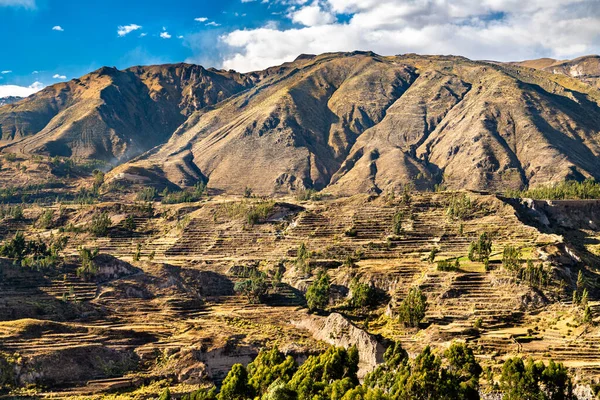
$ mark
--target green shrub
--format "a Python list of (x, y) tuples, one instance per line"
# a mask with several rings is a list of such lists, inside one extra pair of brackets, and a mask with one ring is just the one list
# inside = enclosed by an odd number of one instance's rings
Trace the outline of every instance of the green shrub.
[(474, 210), (474, 206), (469, 196), (465, 193), (461, 193), (459, 194), (455, 193), (450, 197), (447, 208), (446, 212), (447, 216), (451, 219), (459, 220), (463, 220), (467, 219), (472, 216)]
[(506, 361), (503, 366), (499, 384), (501, 390), (504, 394), (503, 399), (508, 400), (537, 399), (552, 399), (575, 400), (573, 392), (573, 384), (566, 368), (563, 364), (553, 362), (551, 359), (547, 365), (541, 362), (535, 362), (530, 357), (525, 363), (519, 356)]
[(273, 211), (275, 204), (272, 200), (267, 202), (261, 202), (250, 206), (247, 212), (246, 218), (249, 225), (254, 225), (268, 218)]
[(402, 222), (404, 218), (404, 213), (401, 211), (399, 211), (394, 214), (392, 222), (392, 231), (394, 235), (399, 235), (403, 232)]
[(459, 270), (460, 268), (460, 263), (458, 259), (459, 258), (457, 258), (452, 261), (448, 259), (444, 260), (441, 260), (437, 262), (437, 270), (439, 271), (454, 272)]
[(270, 286), (264, 273), (253, 268), (249, 278), (235, 284), (234, 291), (247, 297), (248, 301), (252, 303), (260, 303), (268, 292)]
[(36, 222), (36, 226), (41, 229), (49, 229), (53, 227), (54, 223), (54, 211), (50, 209), (47, 209), (39, 216)]

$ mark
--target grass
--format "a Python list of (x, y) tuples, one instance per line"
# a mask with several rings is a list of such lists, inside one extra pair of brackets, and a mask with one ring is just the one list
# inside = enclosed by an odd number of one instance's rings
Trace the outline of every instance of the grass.
[(521, 191), (517, 190), (510, 190), (505, 193), (507, 197), (518, 198), (529, 198), (543, 200), (581, 200), (600, 199), (600, 184), (592, 180), (586, 180), (582, 182), (572, 181), (562, 182), (554, 185), (542, 186)]

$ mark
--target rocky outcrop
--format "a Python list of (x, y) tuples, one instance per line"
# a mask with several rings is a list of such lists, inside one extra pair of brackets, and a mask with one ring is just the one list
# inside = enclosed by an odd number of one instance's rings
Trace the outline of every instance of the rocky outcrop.
[(339, 346), (347, 348), (353, 346), (357, 347), (359, 354), (359, 378), (363, 378), (366, 374), (374, 369), (377, 364), (383, 362), (383, 355), (385, 351), (385, 346), (374, 336), (357, 327), (341, 315), (337, 313), (332, 313), (328, 317), (310, 316), (300, 321), (294, 323), (297, 327), (308, 330), (312, 334), (315, 339), (320, 340), (335, 346)]

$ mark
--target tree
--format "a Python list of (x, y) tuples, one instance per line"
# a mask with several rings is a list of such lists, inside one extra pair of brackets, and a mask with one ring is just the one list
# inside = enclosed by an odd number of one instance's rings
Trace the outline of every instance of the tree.
[(261, 350), (256, 359), (247, 366), (249, 380), (247, 381), (257, 395), (265, 394), (272, 384), (277, 381), (284, 383), (288, 382), (297, 370), (297, 365), (294, 359), (290, 356), (285, 357), (276, 347), (269, 350)]
[(409, 327), (418, 327), (420, 321), (424, 318), (427, 305), (426, 296), (416, 287), (412, 287), (409, 291), (406, 297), (402, 302), (398, 310), (399, 321)]
[(301, 271), (305, 272), (309, 272), (310, 266), (309, 261), (310, 257), (310, 253), (307, 248), (304, 242), (303, 243), (302, 242), (297, 250), (297, 255), (295, 263), (297, 268)]
[(365, 308), (376, 304), (376, 291), (374, 287), (368, 284), (362, 283), (355, 277), (350, 283), (350, 287), (351, 297), (349, 302), (352, 307), (359, 308)]
[(88, 227), (88, 231), (94, 235), (99, 237), (102, 236), (106, 236), (110, 227), (112, 223), (110, 216), (105, 211), (100, 213), (95, 213), (92, 218), (91, 222)]
[(235, 292), (242, 294), (247, 297), (248, 301), (251, 303), (259, 303), (267, 293), (269, 288), (269, 285), (266, 280), (266, 276), (263, 272), (256, 270), (252, 270), (249, 278), (235, 284), (234, 289)]
[(165, 390), (163, 391), (158, 399), (159, 400), (171, 400), (172, 397), (171, 396), (170, 390), (169, 388), (165, 388)]
[(12, 240), (9, 241), (0, 246), (0, 256), (9, 258), (14, 259), (17, 263), (21, 261), (26, 254), (27, 246), (27, 242), (22, 232), (17, 232)]
[(327, 306), (329, 302), (330, 290), (330, 279), (328, 274), (324, 271), (320, 271), (317, 277), (308, 288), (306, 294), (306, 299), (308, 307), (310, 311), (320, 311), (324, 310)]
[(524, 362), (519, 356), (506, 361), (503, 366), (500, 381), (500, 388), (504, 395), (503, 400), (515, 400), (530, 399), (535, 400), (539, 399), (546, 400), (574, 400), (573, 389), (573, 384), (563, 364), (557, 364), (552, 361), (546, 366), (541, 362), (534, 362), (531, 358)]
[(503, 253), (503, 257), (502, 262), (503, 266), (506, 270), (514, 273), (518, 272), (521, 266), (520, 257), (521, 259), (521, 251), (517, 247), (509, 246), (505, 246)]
[(585, 308), (584, 313), (583, 322), (586, 324), (592, 324), (593, 322), (593, 316), (591, 310), (591, 309), (588, 304)]
[(403, 229), (402, 226), (402, 221), (404, 218), (404, 213), (401, 211), (399, 211), (394, 214), (392, 222), (392, 231), (394, 235), (399, 235), (401, 234)]
[(492, 241), (488, 234), (486, 232), (482, 233), (477, 241), (471, 242), (469, 249), (469, 254), (468, 256), (470, 261), (484, 262), (489, 259), (492, 249)]
[(124, 221), (124, 228), (130, 231), (134, 231), (136, 229), (136, 225), (134, 217), (132, 215), (128, 215), (126, 219)]
[(464, 343), (455, 342), (443, 353), (448, 365), (446, 374), (448, 378), (446, 391), (455, 393), (456, 397), (462, 399), (479, 399), (479, 379), (483, 371), (480, 365), (476, 360), (472, 350)]
[(86, 280), (90, 279), (98, 272), (98, 268), (94, 262), (94, 260), (98, 255), (100, 251), (96, 248), (92, 250), (85, 247), (79, 247), (78, 251), (80, 256), (81, 266), (77, 270), (77, 276), (79, 276)]
[(217, 395), (218, 400), (245, 400), (253, 398), (254, 394), (252, 388), (248, 383), (248, 376), (246, 368), (241, 364), (234, 364), (223, 382), (220, 393)]

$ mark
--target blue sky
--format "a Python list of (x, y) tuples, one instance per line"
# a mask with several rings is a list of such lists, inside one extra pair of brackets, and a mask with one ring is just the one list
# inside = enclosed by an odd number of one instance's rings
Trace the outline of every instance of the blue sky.
[[(257, 2), (243, 2), (239, 0), (199, 1), (173, 1), (171, 6), (165, 6), (166, 1), (150, 0), (141, 1), (123, 0), (84, 1), (66, 0), (49, 0), (23, 1), (21, 7), (16, 0), (4, 6), (0, 3), (0, 34), (3, 38), (0, 62), (1, 84), (30, 85), (36, 80), (47, 84), (81, 75), (105, 65), (125, 68), (132, 65), (177, 62), (195, 58), (217, 65), (220, 61), (213, 44), (224, 32), (244, 27), (251, 28), (277, 16), (272, 14), (277, 7), (269, 7)], [(136, 25), (141, 27), (122, 36), (118, 34), (118, 27)]]
[(423, 54), (454, 54), (476, 59), (507, 61), (542, 57), (567, 58), (600, 52), (600, 0), (379, 0), (183, 0), (168, 2), (161, 0), (0, 0), (0, 33), (3, 39), (0, 61), (0, 96), (31, 93), (47, 85), (77, 77), (105, 65), (125, 68), (133, 65), (180, 62), (184, 61), (245, 72), (264, 68), (292, 60), (300, 53), (320, 53), (334, 51), (370, 50), (386, 55), (416, 52)]

